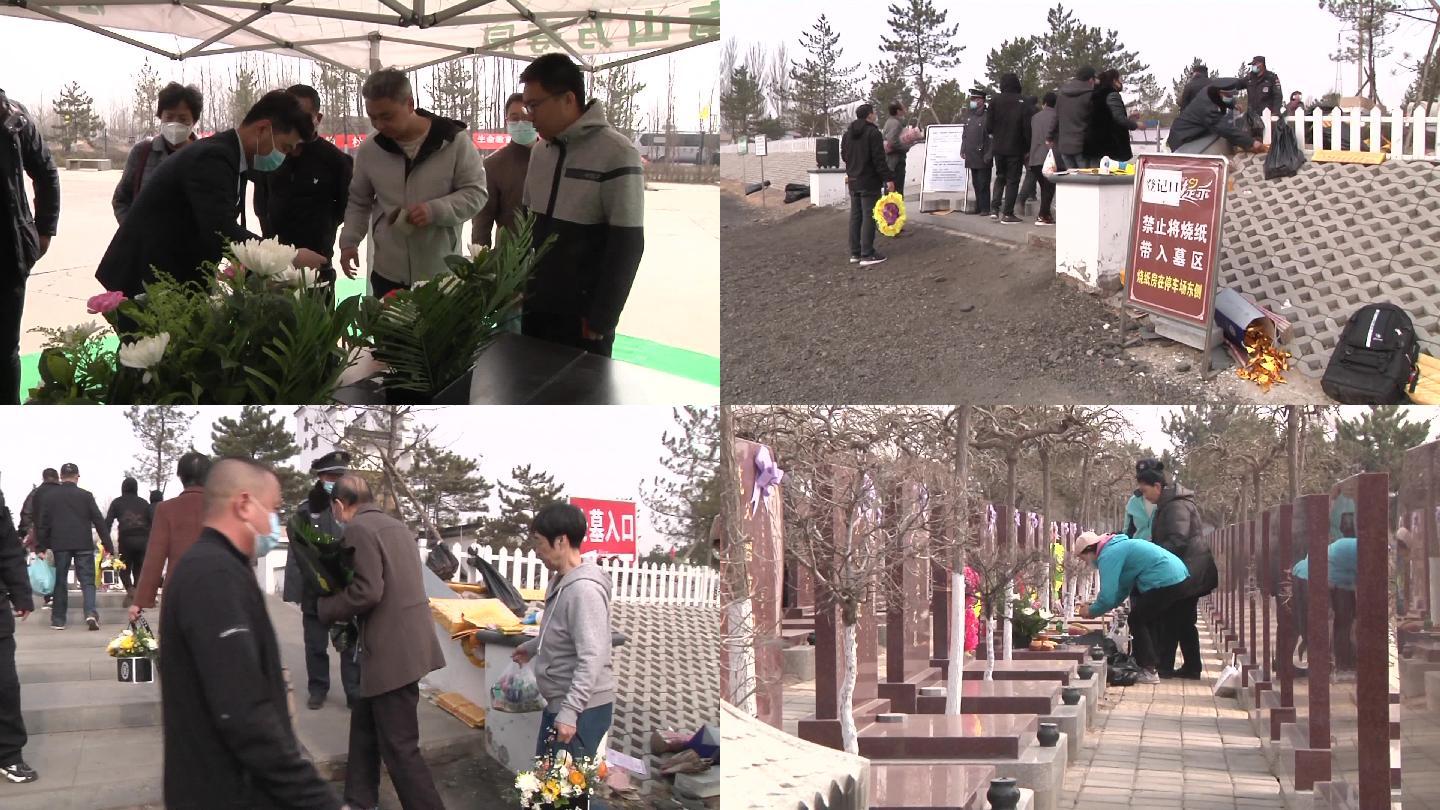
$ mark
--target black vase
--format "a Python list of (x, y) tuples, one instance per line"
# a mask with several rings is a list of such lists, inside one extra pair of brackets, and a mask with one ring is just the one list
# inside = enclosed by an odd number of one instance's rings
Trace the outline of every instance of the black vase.
[(1060, 734), (1056, 723), (1043, 722), (1039, 724), (1037, 735), (1037, 740), (1042, 747), (1056, 747)]
[(1095, 661), (1100, 661), (1105, 659), (1105, 653), (1103, 648), (1098, 645), (1090, 647), (1090, 658)]
[(1081, 692), (1079, 688), (1074, 686), (1065, 686), (1062, 691), (1062, 699), (1064, 704), (1072, 706), (1079, 703), (1081, 696)]
[(1080, 679), (1088, 679), (1092, 677), (1094, 673), (1094, 668), (1087, 664), (1082, 664), (1077, 667), (1077, 674)]
[(986, 796), (992, 810), (1013, 810), (1017, 807), (1022, 794), (1014, 778), (993, 778)]

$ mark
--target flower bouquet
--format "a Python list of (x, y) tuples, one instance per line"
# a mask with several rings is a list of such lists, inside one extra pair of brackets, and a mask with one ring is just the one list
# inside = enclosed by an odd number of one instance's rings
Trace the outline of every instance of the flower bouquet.
[(520, 795), (520, 807), (525, 808), (539, 808), (546, 810), (553, 808), (587, 808), (593, 791), (608, 776), (608, 769), (603, 760), (588, 758), (575, 759), (566, 749), (552, 748), (551, 752), (536, 758), (534, 770), (518, 773), (514, 784)]
[(1045, 631), (1054, 617), (1036, 603), (1022, 599), (1015, 599), (1012, 604), (1011, 624), (1012, 628), (1012, 639), (1015, 647), (1028, 647), (1033, 639)]
[(428, 402), (469, 373), (478, 355), (518, 320), (524, 288), (539, 259), (548, 249), (550, 242), (534, 247), (534, 215), (519, 215), (512, 228), (500, 229), (494, 250), (472, 245), (470, 258), (454, 255), (446, 257), (447, 271), (408, 290), (398, 289), (381, 300), (367, 299), (359, 309), (358, 324), (366, 345), (387, 369), (381, 383), (389, 399)]
[(902, 194), (898, 191), (886, 194), (880, 197), (873, 210), (873, 215), (880, 233), (888, 237), (896, 237), (901, 231), (906, 221), (905, 204)]
[(126, 683), (149, 683), (154, 681), (154, 668), (153, 659), (159, 654), (159, 645), (146, 621), (141, 618), (133, 622), (106, 646), (107, 654), (117, 659), (117, 680)]
[(40, 366), (41, 385), (29, 392), (29, 402), (43, 404), (290, 404), (330, 402), (342, 372), (354, 361), (360, 343), (354, 333), (358, 296), (332, 307), (314, 272), (293, 267), (296, 249), (271, 238), (227, 245), (224, 263), (203, 265), (202, 281), (183, 282), (161, 273), (133, 300), (116, 291), (91, 297), (87, 310), (106, 318), (115, 336), (93, 324), (56, 330), (38, 329), (49, 338), (43, 348)]
[[(297, 518), (291, 521), (289, 528), (290, 543), (289, 551), (295, 558), (300, 571), (314, 591), (321, 596), (334, 595), (352, 582), (354, 577), (354, 548), (343, 545), (340, 539), (320, 530), (308, 522)], [(331, 627), (330, 636), (334, 648), (342, 653), (354, 647), (358, 639), (358, 624), (352, 620)]]

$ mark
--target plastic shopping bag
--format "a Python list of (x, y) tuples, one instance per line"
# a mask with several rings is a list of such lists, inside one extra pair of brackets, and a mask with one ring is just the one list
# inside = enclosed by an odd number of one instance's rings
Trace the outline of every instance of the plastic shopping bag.
[(512, 661), (502, 672), (498, 680), (491, 688), (492, 708), (498, 711), (513, 713), (518, 713), (542, 711), (545, 707), (545, 700), (541, 697), (532, 666), (528, 663), (522, 665)]
[(28, 566), (30, 580), (33, 592), (42, 596), (52, 594), (55, 582), (55, 572), (52, 566), (41, 557), (35, 556), (31, 560)]
[(1291, 127), (1283, 118), (1274, 123), (1274, 132), (1270, 149), (1264, 161), (1264, 177), (1268, 180), (1296, 175), (1307, 160)]
[(1047, 150), (1045, 160), (1042, 166), (1042, 175), (1046, 176), (1050, 176), (1057, 173), (1057, 166), (1053, 150)]
[(1223, 691), (1228, 695), (1233, 695), (1238, 686), (1240, 670), (1234, 663), (1228, 665), (1223, 669), (1212, 688), (1212, 695), (1220, 695)]

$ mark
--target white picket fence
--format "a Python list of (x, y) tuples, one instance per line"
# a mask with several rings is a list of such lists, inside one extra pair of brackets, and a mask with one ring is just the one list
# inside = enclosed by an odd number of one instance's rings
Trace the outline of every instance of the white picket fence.
[[(601, 566), (611, 577), (613, 600), (617, 602), (688, 605), (719, 605), (719, 572), (708, 568), (647, 563), (633, 563), (627, 560), (602, 561)], [(527, 552), (481, 546), (478, 556), (492, 565), (516, 587), (545, 590), (552, 575), (533, 551)], [(475, 575), (465, 546), (455, 542), (450, 547), (462, 564), (455, 581), (473, 580)]]
[[(1403, 111), (1383, 116), (1377, 107), (1367, 113), (1355, 107), (1347, 110), (1334, 109), (1328, 116), (1318, 109), (1308, 114), (1301, 110), (1289, 118), (1290, 125), (1297, 135), (1303, 150), (1314, 150), (1320, 148), (1339, 149), (1343, 137), (1350, 151), (1377, 153), (1386, 152), (1391, 160), (1417, 160), (1440, 161), (1440, 148), (1437, 144), (1437, 131), (1440, 127), (1440, 103), (1427, 108), (1423, 105), (1415, 105), (1407, 116)], [(1263, 115), (1265, 126), (1263, 139), (1265, 144), (1272, 144), (1274, 116), (1268, 109)]]

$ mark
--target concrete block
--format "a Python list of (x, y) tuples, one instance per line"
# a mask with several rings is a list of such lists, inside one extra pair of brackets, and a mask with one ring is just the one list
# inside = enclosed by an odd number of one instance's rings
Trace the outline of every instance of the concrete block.
[(791, 678), (801, 681), (810, 681), (815, 679), (815, 647), (805, 646), (788, 647), (783, 650), (784, 673), (787, 678)]
[(1068, 746), (1068, 762), (1073, 763), (1077, 760), (1087, 734), (1087, 723), (1083, 705), (1071, 706), (1066, 706), (1062, 704), (1055, 707), (1054, 711), (1051, 715), (1040, 717), (1040, 722), (1051, 722), (1056, 723), (1064, 738), (1069, 741)]

